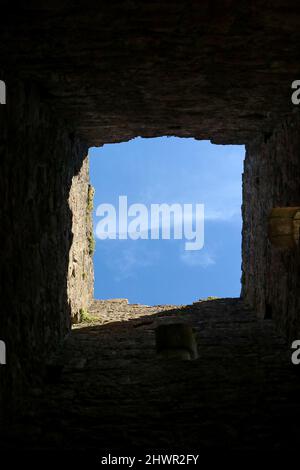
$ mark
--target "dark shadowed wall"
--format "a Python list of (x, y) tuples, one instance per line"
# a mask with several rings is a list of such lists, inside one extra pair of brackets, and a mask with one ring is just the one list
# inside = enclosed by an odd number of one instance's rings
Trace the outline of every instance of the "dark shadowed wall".
[[(1, 296), (0, 339), (6, 342), (7, 364), (0, 367), (0, 394), (5, 408), (16, 407), (26, 385), (42, 378), (44, 364), (69, 330), (71, 318), (71, 306), (78, 305), (78, 297), (92, 279), (91, 261), (84, 261), (89, 268), (88, 275), (82, 276), (81, 264), (83, 256), (78, 247), (80, 235), (86, 237), (86, 232), (74, 230), (72, 207), (75, 211), (87, 204), (88, 176), (87, 163), (81, 168), (88, 149), (57, 117), (42, 101), (42, 96), (34, 85), (21, 83), (7, 78), (7, 86), (13, 90), (5, 106), (0, 106), (0, 142), (1, 164), (0, 180), (1, 202), (1, 244), (0, 248), (1, 270)], [(67, 279), (69, 267), (69, 254), (71, 247), (73, 270), (73, 281), (67, 290)], [(69, 191), (74, 181), (76, 197)], [(92, 286), (86, 288), (92, 297)], [(72, 248), (72, 242), (76, 242), (77, 248)], [(87, 242), (83, 239), (83, 251)], [(85, 303), (89, 294), (85, 294)]]
[(243, 184), (243, 288), (242, 293), (247, 302), (253, 306), (259, 317), (272, 318), (280, 330), (291, 339), (297, 339), (300, 334), (300, 253), (299, 248), (293, 250), (281, 249), (272, 245), (267, 237), (268, 215), (273, 207), (300, 206), (300, 137), (299, 128), (300, 120), (295, 116), (278, 126), (273, 133), (255, 141), (247, 146)]

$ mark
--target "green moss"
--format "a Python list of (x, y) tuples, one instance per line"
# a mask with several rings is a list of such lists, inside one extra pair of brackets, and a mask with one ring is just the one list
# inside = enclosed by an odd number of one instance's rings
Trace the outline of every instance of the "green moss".
[(88, 186), (87, 203), (87, 216), (88, 216), (92, 213), (94, 205), (94, 197), (95, 191), (94, 187), (90, 184)]
[(93, 233), (92, 232), (88, 234), (88, 248), (89, 254), (91, 257), (94, 253), (95, 251), (95, 241)]
[(86, 216), (86, 223), (88, 231), (87, 230), (88, 251), (90, 256), (94, 255), (95, 247), (95, 241), (93, 232), (89, 227), (93, 226), (92, 225), (92, 213), (94, 205), (94, 195), (95, 191), (92, 185), (89, 184), (88, 187), (87, 201)]
[(85, 323), (91, 323), (99, 320), (99, 318), (90, 314), (89, 313), (86, 309), (83, 308), (79, 310), (80, 317), (79, 321)]
[(211, 300), (215, 300), (219, 299), (219, 297), (213, 296), (209, 296), (205, 299), (202, 300), (205, 300), (210, 301)]

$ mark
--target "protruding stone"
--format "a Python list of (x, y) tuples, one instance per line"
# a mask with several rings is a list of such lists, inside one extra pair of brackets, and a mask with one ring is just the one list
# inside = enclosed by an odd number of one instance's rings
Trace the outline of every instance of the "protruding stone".
[(300, 207), (277, 207), (271, 210), (269, 217), (268, 222), (268, 237), (272, 244), (281, 248), (287, 248), (289, 249), (294, 248), (299, 245), (300, 223)]
[(173, 324), (167, 324), (158, 326), (155, 331), (156, 341), (156, 349), (158, 354), (162, 357), (168, 359), (175, 359), (190, 360), (198, 358), (197, 345), (192, 327), (184, 323), (175, 323)]

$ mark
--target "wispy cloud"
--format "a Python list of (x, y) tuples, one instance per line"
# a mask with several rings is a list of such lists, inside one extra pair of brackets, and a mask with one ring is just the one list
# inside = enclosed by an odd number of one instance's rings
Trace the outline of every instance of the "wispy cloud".
[(208, 268), (208, 267), (216, 264), (216, 258), (214, 254), (207, 251), (203, 252), (204, 251), (198, 252), (200, 251), (186, 251), (182, 253), (181, 252), (180, 258), (182, 262), (190, 267), (197, 267)]
[(239, 207), (235, 208), (225, 207), (224, 209), (216, 210), (212, 209), (207, 209), (205, 213), (205, 221), (226, 221), (230, 222), (234, 219), (238, 217), (240, 218), (241, 211)]
[(105, 263), (109, 269), (113, 274), (114, 281), (119, 282), (130, 278), (134, 278), (138, 275), (139, 269), (155, 265), (159, 260), (159, 253), (156, 251), (147, 249), (140, 244), (135, 243), (134, 245), (124, 247), (124, 249), (120, 249), (121, 245), (114, 241), (111, 243), (115, 243), (119, 246), (114, 249), (108, 249), (112, 248), (112, 244), (106, 245), (106, 248), (102, 248), (104, 256)]

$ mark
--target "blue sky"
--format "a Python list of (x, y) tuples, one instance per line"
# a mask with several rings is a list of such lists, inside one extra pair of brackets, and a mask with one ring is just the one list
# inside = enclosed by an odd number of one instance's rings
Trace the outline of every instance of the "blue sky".
[(141, 240), (100, 240), (96, 237), (96, 248), (94, 256), (95, 280), (95, 298), (102, 299), (120, 297), (128, 298), (130, 303), (141, 303), (149, 305), (164, 304), (187, 304), (207, 296), (230, 297), (240, 296), (241, 258), (241, 197), (244, 146), (222, 145), (212, 145), (209, 141), (199, 141), (190, 138), (162, 137), (150, 139), (137, 138), (120, 144), (108, 144), (98, 148), (91, 148), (89, 152), (91, 182), (95, 188), (94, 211), (94, 229), (101, 218), (96, 215), (96, 209), (100, 203), (111, 203), (118, 209), (118, 198), (122, 195), (128, 196), (128, 204), (142, 203), (149, 207), (153, 203), (205, 204), (204, 247), (198, 251), (185, 251), (185, 240)]

